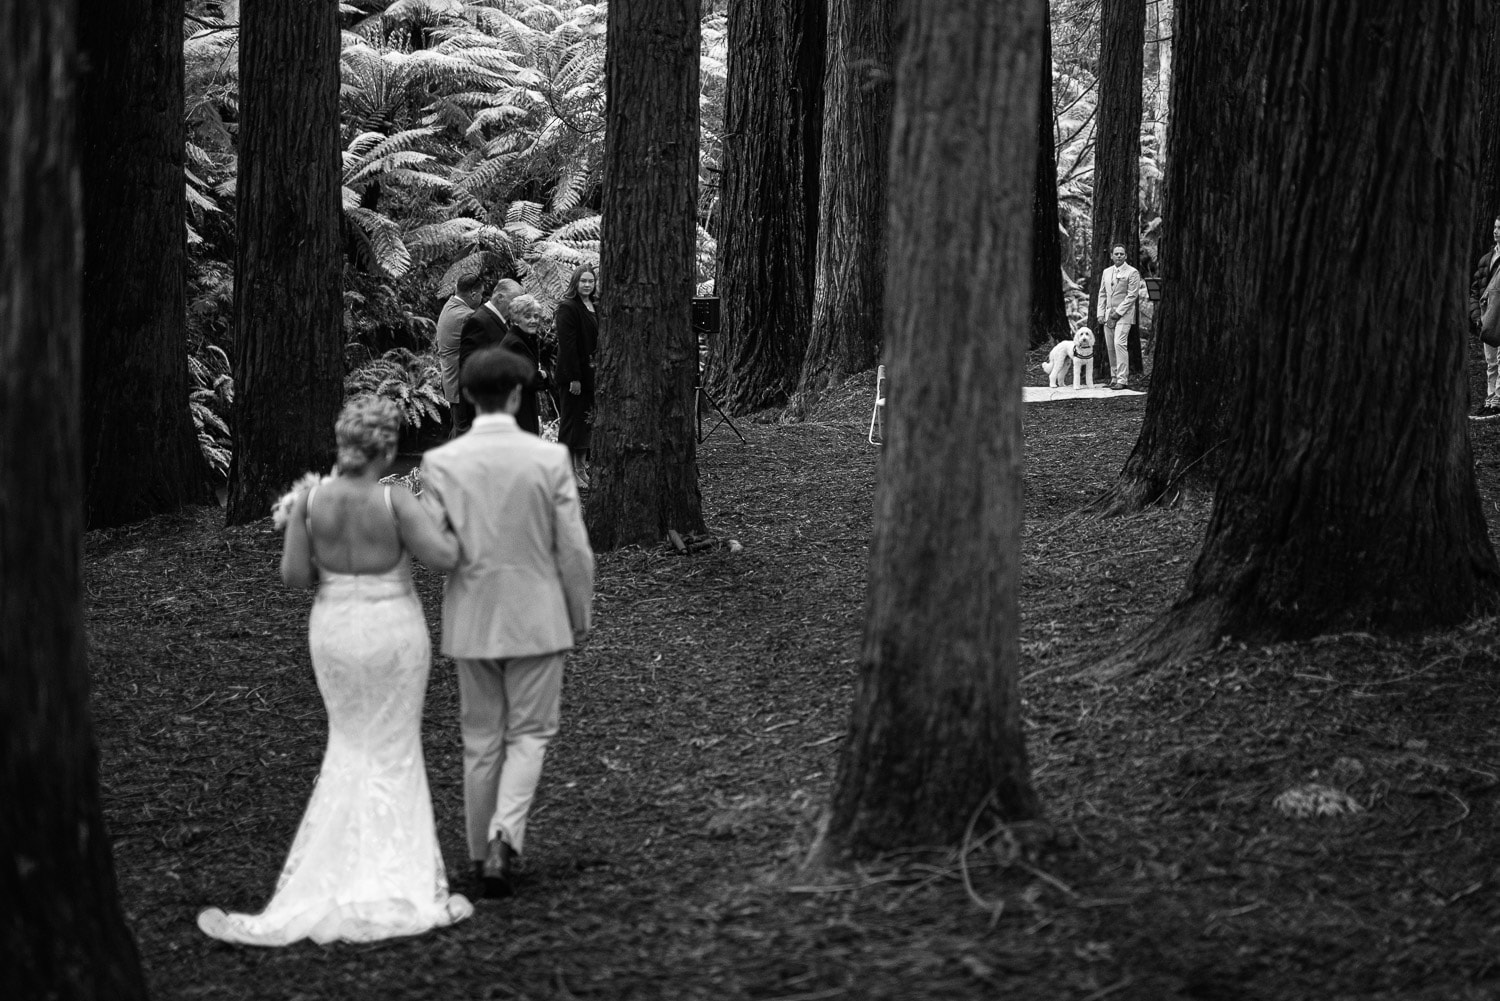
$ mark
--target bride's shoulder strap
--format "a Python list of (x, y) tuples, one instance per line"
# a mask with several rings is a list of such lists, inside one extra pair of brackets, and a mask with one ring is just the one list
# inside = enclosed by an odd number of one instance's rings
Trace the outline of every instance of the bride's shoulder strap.
[(309, 489), (304, 507), (304, 522), (310, 537), (311, 533), (311, 510), (313, 500), (321, 484), (322, 483), (315, 484)]
[(391, 492), (392, 488), (391, 484), (388, 483), (384, 485), (383, 494), (384, 503), (394, 525), (399, 529), (399, 520), (394, 505)]

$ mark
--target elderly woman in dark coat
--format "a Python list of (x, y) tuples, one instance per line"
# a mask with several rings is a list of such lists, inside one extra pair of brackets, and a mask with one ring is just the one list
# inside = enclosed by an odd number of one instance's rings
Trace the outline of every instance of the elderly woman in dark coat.
[(580, 486), (588, 486), (587, 463), (589, 457), (594, 389), (593, 359), (598, 335), (595, 301), (598, 274), (593, 266), (583, 265), (573, 271), (567, 291), (556, 308), (554, 318), (557, 342), (556, 383), (560, 393), (559, 441), (568, 446)]

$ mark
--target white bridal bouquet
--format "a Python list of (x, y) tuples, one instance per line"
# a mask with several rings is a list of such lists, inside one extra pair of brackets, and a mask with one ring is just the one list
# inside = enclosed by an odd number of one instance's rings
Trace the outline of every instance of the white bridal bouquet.
[(298, 495), (309, 490), (320, 482), (321, 478), (318, 473), (309, 471), (293, 483), (289, 489), (273, 504), (271, 515), (273, 523), (276, 529), (281, 530), (285, 529), (289, 516)]

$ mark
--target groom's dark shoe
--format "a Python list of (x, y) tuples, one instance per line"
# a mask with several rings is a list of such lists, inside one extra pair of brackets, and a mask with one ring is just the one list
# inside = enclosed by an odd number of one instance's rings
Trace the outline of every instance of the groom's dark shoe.
[(486, 857), (481, 867), (481, 883), (485, 898), (503, 898), (513, 895), (516, 864), (515, 852), (503, 839), (497, 837), (489, 840)]

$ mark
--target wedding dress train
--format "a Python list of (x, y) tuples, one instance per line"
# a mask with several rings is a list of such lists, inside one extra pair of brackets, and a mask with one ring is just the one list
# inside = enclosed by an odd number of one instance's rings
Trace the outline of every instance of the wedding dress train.
[(328, 715), (329, 737), (320, 773), (269, 905), (259, 914), (227, 913), (214, 907), (198, 915), (199, 928), (216, 939), (245, 944), (278, 947), (306, 938), (322, 943), (338, 940), (362, 942), (415, 934), (468, 918), (474, 909), (463, 895), (450, 895), (437, 839), (420, 737), (421, 716), (430, 665), (430, 640), (419, 600), (412, 587), (407, 556), (394, 567), (379, 574), (347, 574), (324, 571), (308, 624), (312, 662)]

